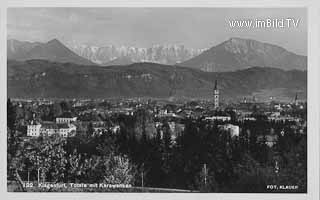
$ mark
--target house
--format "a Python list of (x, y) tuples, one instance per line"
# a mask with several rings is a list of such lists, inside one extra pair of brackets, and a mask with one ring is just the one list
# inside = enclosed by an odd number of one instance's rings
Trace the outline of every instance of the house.
[(169, 127), (172, 134), (171, 133), (171, 138), (174, 142), (176, 138), (184, 131), (185, 127), (185, 125), (180, 123), (178, 123), (171, 121), (172, 122), (168, 122)]
[(61, 136), (66, 137), (71, 136), (71, 134), (76, 132), (76, 126), (72, 124), (58, 124), (59, 134)]
[(211, 117), (205, 117), (204, 121), (205, 120), (210, 121), (230, 121), (231, 119), (231, 117), (229, 116), (213, 116)]
[(254, 117), (241, 117), (237, 120), (239, 121), (243, 121), (241, 122), (246, 121), (256, 121), (256, 118)]
[(41, 134), (44, 135), (50, 136), (54, 134), (58, 134), (59, 132), (59, 130), (57, 124), (53, 122), (43, 122), (41, 125)]
[(302, 121), (300, 118), (297, 118), (289, 116), (281, 116), (277, 117), (269, 116), (268, 119), (270, 121), (285, 122), (285, 121), (294, 122), (298, 123)]
[(50, 136), (54, 134), (58, 134), (63, 137), (67, 137), (70, 136), (71, 133), (76, 131), (76, 126), (72, 124), (64, 123), (65, 124), (59, 123), (49, 122), (45, 122), (41, 124), (41, 134), (45, 135)]
[(77, 117), (72, 117), (74, 118), (56, 118), (56, 123), (59, 124), (68, 123), (68, 124), (76, 121), (77, 119)]
[(269, 134), (271, 135), (266, 135), (265, 138), (265, 143), (269, 148), (270, 146), (270, 148), (278, 142), (278, 137), (277, 135), (273, 135)]
[(27, 125), (27, 136), (31, 136), (33, 137), (40, 136), (40, 134), (41, 124), (35, 124), (31, 123), (33, 124)]
[(227, 131), (230, 134), (231, 138), (236, 137), (238, 137), (240, 132), (240, 130), (239, 126), (231, 124), (225, 124), (223, 125), (218, 125), (218, 128), (221, 130)]
[(112, 133), (114, 133), (115, 134), (120, 132), (120, 126), (118, 125), (116, 125), (112, 127), (111, 128)]
[(58, 123), (47, 121), (45, 122), (44, 122), (36, 124), (35, 125), (33, 121), (30, 125), (27, 125), (27, 136), (36, 137), (43, 135), (50, 136), (54, 134), (58, 134), (63, 137), (66, 137), (71, 136), (72, 133), (76, 132), (76, 126), (70, 123)]
[(271, 148), (272, 147), (278, 142), (278, 135), (273, 134), (270, 134), (266, 135), (259, 135), (257, 138), (257, 142), (260, 143), (264, 143), (269, 147)]
[(56, 123), (58, 124), (62, 124), (66, 123), (68, 124), (76, 121), (77, 119), (78, 118), (74, 116), (70, 113), (65, 113), (61, 116), (56, 118)]

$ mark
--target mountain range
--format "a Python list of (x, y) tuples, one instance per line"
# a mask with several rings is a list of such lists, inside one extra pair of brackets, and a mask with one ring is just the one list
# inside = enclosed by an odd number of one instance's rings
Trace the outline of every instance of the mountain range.
[(186, 48), (182, 45), (155, 45), (149, 48), (121, 47), (110, 46), (100, 47), (81, 45), (74, 45), (69, 48), (56, 39), (54, 39), (46, 43), (34, 42), (23, 42), (15, 40), (8, 40), (7, 50), (8, 54), (8, 59), (21, 61), (33, 59), (40, 59), (64, 63), (68, 62), (83, 65), (93, 65), (98, 64), (102, 66), (123, 65), (128, 65), (133, 63), (148, 62), (172, 65), (177, 65), (201, 70), (209, 72), (219, 72), (234, 71), (249, 68), (254, 66), (279, 68), (285, 70), (307, 70), (307, 57), (290, 52), (279, 46), (267, 43), (263, 43), (255, 40), (238, 38), (231, 38), (209, 49), (190, 49)]
[[(182, 45), (176, 45), (172, 44), (164, 45), (154, 45), (150, 47), (146, 48), (135, 47), (131, 46), (120, 46), (118, 47), (111, 45), (99, 47), (98, 46), (82, 45), (73, 44), (69, 45), (70, 50), (71, 49), (80, 56), (81, 56), (98, 64), (103, 65), (122, 65), (125, 63), (130, 64), (138, 62), (150, 62), (170, 65), (182, 62), (192, 58), (193, 57), (198, 55), (206, 49), (197, 49), (187, 48)], [(127, 62), (123, 62), (124, 59)]]
[(66, 63), (67, 62), (74, 63), (82, 65), (94, 65), (94, 63), (76, 54), (59, 41), (60, 40), (55, 39), (51, 40), (46, 43), (34, 42), (24, 42), (12, 39), (7, 41), (7, 59), (22, 61), (26, 60), (35, 59), (41, 59), (56, 62)]
[[(108, 62), (99, 66), (93, 57), (88, 56), (91, 60), (79, 56), (59, 41), (54, 39), (46, 43), (34, 42), (23, 42), (15, 40), (8, 40), (7, 50), (8, 60), (7, 68), (8, 92), (8, 97), (24, 97), (97, 98), (122, 97), (197, 98), (211, 98), (214, 80), (218, 80), (222, 98), (233, 100), (240, 97), (254, 95), (264, 98), (275, 96), (279, 99), (292, 99), (297, 92), (306, 99), (307, 83), (307, 57), (295, 54), (275, 45), (264, 43), (248, 39), (232, 38), (205, 51), (186, 50), (183, 46), (164, 47), (158, 46), (148, 49), (142, 50), (138, 48), (122, 48), (122, 53), (116, 56), (113, 51), (117, 52), (115, 47), (105, 48), (89, 48), (97, 55), (106, 56)], [(189, 57), (193, 57), (188, 60), (176, 64), (177, 60), (187, 59)], [(145, 59), (145, 55), (152, 55), (147, 60), (141, 60), (140, 55)], [(160, 64), (155, 62), (173, 63), (169, 65)]]
[(267, 43), (263, 43), (255, 40), (250, 39), (236, 38), (230, 38), (229, 40), (225, 41), (220, 44), (209, 49), (205, 51), (199, 55), (179, 64), (179, 65), (192, 68), (199, 69), (205, 71), (211, 72), (215, 72), (232, 71), (244, 69), (254, 66), (267, 67), (272, 67), (281, 69), (286, 70), (291, 70), (295, 69), (300, 70), (307, 70), (307, 57), (303, 56), (290, 52), (283, 48), (279, 46)]
[(200, 70), (178, 66), (174, 66), (151, 63), (138, 63), (121, 66), (116, 66), (102, 67), (95, 65), (88, 66), (71, 63), (60, 63), (43, 60), (35, 60), (19, 61), (9, 60), (7, 73), (8, 93), (8, 97), (30, 98), (41, 97), (74, 98), (95, 98), (128, 97), (183, 98), (212, 98), (212, 93), (214, 82), (217, 79), (222, 99), (228, 100), (249, 96), (253, 94), (263, 94), (272, 95), (276, 93), (277, 98), (293, 99), (297, 91), (301, 97), (306, 98), (307, 82), (307, 71), (292, 70), (286, 71), (281, 69), (266, 67), (253, 67), (232, 72), (205, 72)]

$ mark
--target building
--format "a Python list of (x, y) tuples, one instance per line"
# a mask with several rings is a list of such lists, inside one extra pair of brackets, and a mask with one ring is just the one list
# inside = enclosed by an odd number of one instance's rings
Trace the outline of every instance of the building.
[(235, 137), (239, 137), (240, 130), (239, 126), (231, 124), (226, 124), (222, 125), (218, 125), (218, 128), (221, 130), (227, 131), (230, 134), (231, 138)]
[(29, 125), (27, 125), (27, 136), (30, 136), (35, 137), (40, 136), (40, 134), (41, 124), (34, 124), (33, 122)]
[(298, 106), (298, 94), (296, 93), (294, 101), (294, 105), (297, 106)]
[(241, 122), (246, 121), (256, 121), (256, 118), (254, 117), (240, 117), (239, 116), (238, 121), (243, 121)]
[(294, 122), (298, 123), (302, 121), (302, 119), (300, 118), (298, 118), (290, 116), (278, 116), (280, 117), (269, 116), (268, 119), (269, 121), (284, 122), (288, 121), (289, 122)]
[(40, 133), (47, 136), (50, 136), (54, 134), (58, 134), (63, 137), (67, 137), (70, 136), (73, 131), (75, 132), (76, 130), (76, 126), (72, 124), (64, 123), (63, 123), (45, 122), (41, 124), (41, 126)]
[(278, 142), (278, 137), (277, 135), (269, 134), (271, 135), (266, 135), (265, 138), (266, 139), (265, 144), (269, 147), (271, 148), (272, 147)]
[(54, 134), (58, 134), (63, 137), (67, 137), (72, 135), (71, 134), (76, 132), (76, 126), (70, 123), (60, 123), (63, 121), (59, 121), (58, 119), (59, 123), (51, 122), (44, 122), (36, 124), (33, 122), (32, 121), (30, 125), (27, 125), (27, 136), (34, 137), (38, 137), (41, 135), (50, 136)]
[(219, 105), (219, 91), (217, 87), (217, 80), (215, 80), (214, 92), (213, 90), (214, 94), (214, 109), (218, 109)]
[(266, 135), (259, 135), (257, 138), (257, 142), (260, 143), (265, 143), (268, 147), (272, 148), (278, 141), (278, 135), (272, 134), (268, 134)]
[(209, 121), (230, 121), (231, 119), (231, 117), (229, 116), (213, 116), (209, 117), (205, 117), (204, 120)]
[(58, 124), (62, 124), (66, 123), (69, 124), (76, 121), (77, 119), (78, 118), (73, 116), (69, 113), (66, 113), (61, 116), (56, 118), (56, 123)]

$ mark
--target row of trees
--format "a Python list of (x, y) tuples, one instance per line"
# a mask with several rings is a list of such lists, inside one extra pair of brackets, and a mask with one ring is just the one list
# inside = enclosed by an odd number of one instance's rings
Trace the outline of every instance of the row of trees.
[(18, 169), (19, 174), (26, 180), (29, 172), (29, 178), (35, 182), (40, 176), (40, 181), (57, 182), (97, 183), (120, 184), (133, 184), (133, 178), (135, 174), (135, 170), (134, 165), (131, 164), (127, 156), (119, 154), (115, 148), (114, 140), (112, 135), (107, 133), (100, 136), (95, 136), (88, 140), (82, 140), (85, 138), (63, 138), (57, 135), (48, 136), (31, 139), (25, 142), (20, 143), (19, 149), (21, 149), (22, 153), (16, 156), (19, 168)]
[[(150, 138), (143, 134), (141, 139), (137, 139), (133, 130), (135, 120), (125, 119), (133, 117), (124, 115), (122, 120), (126, 121), (126, 126), (121, 128), (117, 143), (120, 147), (120, 151), (128, 156), (135, 164), (138, 168), (140, 174), (144, 174), (145, 184), (154, 187), (166, 187), (216, 192), (263, 192), (267, 191), (266, 185), (275, 184), (298, 185), (299, 189), (293, 192), (306, 192), (306, 135), (294, 134), (291, 122), (271, 122), (260, 120), (253, 122), (240, 122), (238, 125), (243, 128), (239, 137), (231, 138), (229, 134), (223, 131), (219, 130), (216, 123), (212, 125), (200, 120), (194, 121), (188, 119), (183, 122), (185, 126), (185, 131), (177, 137), (174, 143), (171, 139), (172, 134), (166, 121), (161, 128), (162, 138), (159, 129), (155, 137)], [(261, 135), (271, 134), (279, 135), (278, 143), (271, 148), (264, 143), (257, 142), (257, 136)], [(279, 133), (284, 130), (285, 135), (283, 136)]]

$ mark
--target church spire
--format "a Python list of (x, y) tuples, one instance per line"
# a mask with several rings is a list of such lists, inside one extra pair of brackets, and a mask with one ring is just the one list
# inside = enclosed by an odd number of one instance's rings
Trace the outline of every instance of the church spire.
[(214, 91), (213, 90), (214, 96), (214, 109), (218, 109), (219, 105), (219, 91), (217, 85), (217, 80), (215, 80)]
[(297, 92), (295, 96), (294, 103), (296, 105), (298, 105), (298, 96)]
[(217, 80), (215, 80), (214, 90), (217, 90)]

